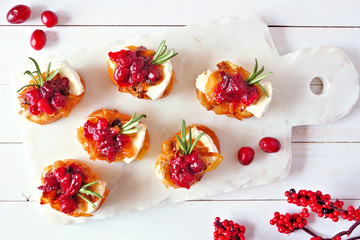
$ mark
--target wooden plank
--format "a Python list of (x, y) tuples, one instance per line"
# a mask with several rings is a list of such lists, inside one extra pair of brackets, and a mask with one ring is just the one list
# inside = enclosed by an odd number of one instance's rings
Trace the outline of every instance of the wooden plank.
[[(211, 21), (221, 18), (241, 15), (244, 14), (255, 14), (261, 16), (269, 25), (296, 26), (360, 26), (360, 17), (358, 13), (360, 6), (359, 1), (353, 0), (338, 1), (334, 0), (320, 0), (316, 1), (308, 0), (295, 0), (291, 1), (275, 0), (270, 1), (266, 0), (244, 0), (240, 1), (236, 0), (220, 0), (194, 1), (188, 0), (167, 2), (151, 0), (147, 1), (137, 1), (115, 0), (105, 2), (99, 1), (93, 1), (90, 3), (85, 0), (72, 1), (70, 0), (46, 2), (39, 0), (26, 0), (21, 3), (29, 5), (32, 9), (32, 15), (26, 24), (42, 26), (40, 19), (41, 12), (47, 9), (51, 9), (59, 15), (59, 25), (185, 25), (202, 22)], [(13, 1), (1, 1), (0, 6), (2, 10), (2, 16), (4, 16), (8, 10), (15, 5)], [(0, 18), (0, 25), (9, 25), (5, 17)]]
[[(50, 55), (58, 56), (68, 52), (98, 45), (105, 45), (109, 43), (136, 36), (174, 29), (179, 27), (107, 27), (103, 28), (97, 27), (59, 27), (52, 29), (46, 31), (48, 38), (47, 44), (43, 50), (39, 51), (32, 50), (29, 43), (29, 39), (34, 27), (19, 26), (15, 28), (9, 27), (0, 27), (0, 32), (5, 33), (0, 35), (0, 42), (5, 46), (11, 48), (11, 54), (4, 54), (0, 56), (0, 71), (4, 73), (0, 81), (0, 87), (4, 84), (11, 84), (14, 74), (22, 63), (30, 56), (35, 58), (40, 55)], [(287, 28), (271, 27), (270, 31), (276, 47), (281, 55), (283, 55), (300, 49), (317, 46), (333, 46), (343, 49), (349, 56), (360, 72), (360, 47), (358, 43), (360, 40), (360, 29), (344, 29), (322, 28), (318, 29), (310, 28)]]
[[(0, 203), (0, 210), (2, 214), (0, 221), (1, 228), (0, 239), (24, 239), (33, 240), (42, 239), (46, 236), (50, 236), (54, 240), (63, 240), (65, 235), (68, 239), (105, 239), (110, 240), (125, 239), (129, 240), (146, 239), (168, 240), (201, 239), (212, 239), (214, 228), (213, 224), (215, 217), (219, 216), (223, 220), (227, 218), (246, 226), (245, 239), (280, 239), (303, 240), (311, 237), (302, 231), (297, 231), (288, 236), (279, 233), (276, 227), (269, 224), (269, 220), (273, 217), (274, 211), (296, 213), (300, 212), (301, 208), (290, 205), (283, 201), (193, 201), (178, 204), (163, 206), (153, 209), (117, 216), (104, 220), (63, 227), (50, 224), (43, 219), (36, 210), (37, 204), (33, 202), (17, 203)], [(334, 223), (330, 220), (310, 217), (308, 221), (309, 227), (318, 233), (322, 233), (326, 237), (330, 237), (341, 231), (349, 228), (351, 223), (344, 220)], [(360, 200), (356, 201), (345, 201), (346, 206), (350, 205), (359, 206)], [(360, 232), (359, 226), (351, 236), (358, 236)]]
[[(249, 200), (254, 199), (258, 200), (275, 199), (277, 200), (284, 199), (284, 192), (292, 188), (299, 189), (321, 190), (342, 199), (360, 199), (360, 183), (358, 180), (359, 169), (360, 143), (292, 143), (293, 158), (289, 176), (284, 179), (274, 183), (253, 188), (245, 189), (230, 193), (206, 198), (208, 200)], [(24, 157), (22, 145), (0, 144), (0, 159), (6, 162), (6, 167), (0, 168), (0, 201), (24, 201), (26, 196), (33, 195), (33, 190), (27, 168), (27, 163)], [(234, 161), (234, 164), (238, 164), (235, 159), (226, 159), (223, 161)], [(35, 200), (32, 196), (30, 200)], [(16, 174), (13, 173), (16, 168)]]

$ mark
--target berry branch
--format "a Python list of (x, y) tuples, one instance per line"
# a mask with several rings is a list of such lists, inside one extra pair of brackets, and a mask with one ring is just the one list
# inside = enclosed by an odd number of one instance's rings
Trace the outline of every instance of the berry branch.
[[(337, 199), (333, 202), (331, 200), (331, 196), (328, 194), (324, 194), (320, 191), (314, 192), (310, 190), (301, 190), (297, 192), (293, 189), (285, 192), (285, 195), (288, 203), (296, 205), (303, 208), (302, 212), (298, 214), (292, 214), (286, 213), (285, 215), (278, 212), (274, 212), (274, 218), (270, 220), (270, 225), (276, 225), (280, 233), (289, 234), (300, 229), (312, 236), (311, 240), (341, 240), (344, 235), (350, 236), (354, 229), (360, 225), (360, 206), (357, 210), (352, 206), (350, 206), (346, 209), (343, 208), (344, 202)], [(340, 232), (330, 238), (326, 238), (318, 235), (305, 226), (308, 224), (306, 218), (310, 216), (308, 208), (315, 213), (321, 218), (329, 218), (334, 222), (338, 222), (340, 217), (349, 221), (356, 221), (347, 231)], [(355, 237), (347, 238), (347, 240), (351, 240), (360, 239), (360, 235)]]

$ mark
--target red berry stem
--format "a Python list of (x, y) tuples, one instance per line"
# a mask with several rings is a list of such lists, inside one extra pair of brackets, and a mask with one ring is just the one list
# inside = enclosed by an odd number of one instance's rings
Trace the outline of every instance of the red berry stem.
[[(347, 231), (343, 231), (338, 233), (332, 237), (330, 238), (324, 238), (316, 234), (309, 229), (305, 227), (301, 229), (303, 230), (310, 235), (314, 237), (314, 239), (312, 237), (312, 240), (333, 240), (341, 239), (341, 236), (345, 235), (349, 236), (355, 229), (359, 224), (360, 226), (360, 221), (358, 221), (354, 223)], [(360, 236), (356, 236), (356, 237), (349, 238), (346, 240), (351, 240), (360, 239)]]

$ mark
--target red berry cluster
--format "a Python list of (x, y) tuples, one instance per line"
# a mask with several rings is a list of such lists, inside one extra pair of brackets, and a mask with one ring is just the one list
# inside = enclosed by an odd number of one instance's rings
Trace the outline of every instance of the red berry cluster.
[(332, 221), (337, 222), (340, 216), (344, 219), (351, 221), (355, 220), (356, 221), (360, 221), (360, 208), (356, 209), (352, 206), (349, 206), (347, 210), (343, 208), (344, 202), (339, 200), (331, 201), (331, 196), (328, 194), (324, 194), (320, 191), (315, 192), (308, 190), (301, 190), (297, 193), (293, 188), (289, 191), (285, 191), (285, 196), (289, 198), (287, 199), (288, 203), (296, 204), (298, 206), (306, 207), (310, 207), (311, 211), (316, 212), (319, 217), (323, 217), (332, 219)]
[(245, 231), (245, 227), (233, 222), (234, 221), (225, 219), (224, 221), (220, 222), (220, 218), (216, 216), (214, 224), (215, 229), (214, 232), (214, 240), (245, 240), (245, 236), (244, 235)]
[[(274, 213), (274, 218), (270, 220), (270, 225), (276, 225), (280, 233), (290, 234), (290, 233), (300, 229), (312, 236), (309, 240), (341, 240), (341, 236), (350, 236), (354, 229), (360, 225), (360, 208), (356, 209), (352, 206), (350, 206), (346, 209), (343, 208), (344, 202), (339, 200), (331, 201), (331, 196), (328, 194), (324, 194), (320, 191), (302, 190), (296, 192), (295, 188), (285, 192), (285, 196), (287, 197), (287, 202), (302, 207), (304, 207), (301, 213), (297, 214), (292, 214), (287, 213), (284, 215), (277, 212)], [(320, 236), (306, 227), (308, 221), (304, 218), (308, 218), (310, 214), (307, 209), (310, 208), (313, 213), (314, 211), (320, 217), (329, 218), (336, 222), (341, 218), (356, 222), (347, 230), (339, 232), (330, 238), (325, 238)], [(360, 236), (352, 237), (347, 239), (350, 240), (360, 239)]]
[(289, 234), (294, 231), (302, 228), (307, 224), (307, 220), (305, 219), (309, 217), (308, 209), (304, 208), (301, 213), (297, 214), (298, 213), (292, 214), (286, 213), (285, 215), (278, 212), (274, 212), (274, 218), (270, 220), (270, 224), (272, 225), (276, 225), (277, 228), (280, 233), (284, 233)]

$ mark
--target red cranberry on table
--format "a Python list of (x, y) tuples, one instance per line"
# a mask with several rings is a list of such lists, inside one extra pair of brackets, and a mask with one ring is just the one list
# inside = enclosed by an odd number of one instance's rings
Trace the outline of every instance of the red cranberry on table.
[(265, 137), (260, 140), (259, 145), (262, 150), (267, 153), (275, 153), (279, 151), (281, 147), (281, 145), (278, 139), (270, 137)]
[(53, 12), (49, 10), (44, 11), (41, 15), (41, 20), (46, 27), (50, 28), (54, 26), (58, 23), (58, 19), (57, 15)]
[(17, 5), (12, 8), (11, 8), (7, 14), (7, 21), (10, 23), (15, 24), (19, 24), (24, 22), (30, 17), (31, 13), (31, 11), (29, 7), (25, 5)]
[(34, 31), (31, 36), (30, 43), (33, 49), (37, 50), (37, 51), (42, 49), (45, 46), (46, 42), (46, 36), (44, 31), (38, 29)]
[(238, 154), (238, 162), (239, 160), (240, 164), (245, 165), (245, 166), (250, 164), (253, 161), (255, 154), (254, 150), (250, 147), (246, 146), (239, 149)]

